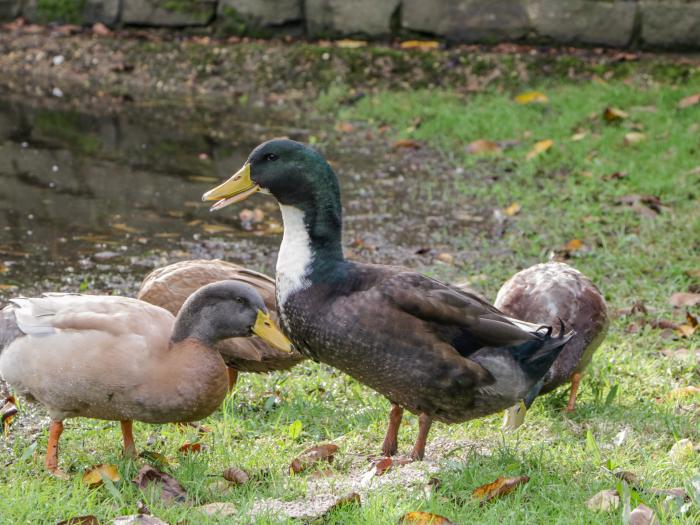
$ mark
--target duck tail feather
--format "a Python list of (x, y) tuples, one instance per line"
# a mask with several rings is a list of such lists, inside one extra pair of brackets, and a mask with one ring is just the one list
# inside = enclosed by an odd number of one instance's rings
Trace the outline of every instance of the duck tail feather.
[(11, 304), (0, 311), (0, 353), (18, 337), (24, 335), (22, 331), (19, 329), (14, 310), (14, 308)]

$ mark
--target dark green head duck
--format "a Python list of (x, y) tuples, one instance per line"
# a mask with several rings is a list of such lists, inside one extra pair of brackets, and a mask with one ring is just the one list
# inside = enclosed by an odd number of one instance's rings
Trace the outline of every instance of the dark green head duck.
[(259, 192), (271, 194), (279, 202), (284, 222), (284, 234), (276, 267), (276, 291), (282, 328), (299, 350), (310, 357), (338, 368), (387, 397), (393, 405), (383, 451), (388, 456), (397, 452), (397, 434), (404, 407), (420, 415), (419, 435), (411, 455), (418, 460), (423, 457), (429, 427), (434, 419), (453, 424), (500, 411), (521, 400), (537, 388), (571, 334), (552, 335), (553, 329), (511, 319), (480, 298), (420, 274), (398, 267), (357, 263), (345, 260), (342, 251), (342, 213), (337, 176), (322, 156), (311, 148), (290, 140), (271, 140), (255, 148), (244, 165), (232, 178), (203, 195), (204, 200), (217, 202), (211, 209), (219, 209)]

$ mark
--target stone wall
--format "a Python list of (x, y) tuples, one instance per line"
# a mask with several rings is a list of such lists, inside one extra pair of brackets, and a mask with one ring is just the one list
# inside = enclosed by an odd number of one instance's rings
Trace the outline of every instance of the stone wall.
[(186, 28), (198, 27), (219, 35), (242, 35), (258, 37), (294, 36), (313, 38), (361, 38), (365, 39), (426, 38), (443, 40), (453, 43), (493, 43), (507, 41), (621, 47), (700, 49), (700, 0), (0, 0), (0, 20), (11, 20), (18, 16), (40, 23), (56, 22), (90, 24), (101, 22), (111, 27), (140, 26)]

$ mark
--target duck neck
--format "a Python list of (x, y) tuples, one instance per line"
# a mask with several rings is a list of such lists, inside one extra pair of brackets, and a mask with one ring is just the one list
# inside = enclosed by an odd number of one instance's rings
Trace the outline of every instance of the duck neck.
[(283, 304), (288, 296), (316, 282), (327, 280), (344, 261), (342, 249), (342, 219), (339, 199), (332, 199), (320, 207), (314, 203), (301, 203), (297, 205), (280, 204), (284, 225), (284, 234), (278, 257), (276, 269), (279, 304)]

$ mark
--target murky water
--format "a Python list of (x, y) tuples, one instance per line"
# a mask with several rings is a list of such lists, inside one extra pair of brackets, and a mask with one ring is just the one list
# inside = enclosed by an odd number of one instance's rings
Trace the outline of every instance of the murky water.
[(454, 206), (454, 174), (419, 152), (405, 152), (374, 146), (378, 141), (372, 136), (327, 138), (323, 123), (304, 123), (275, 111), (271, 122), (269, 111), (238, 108), (202, 109), (177, 106), (124, 107), (118, 110), (83, 112), (58, 106), (55, 101), (18, 100), (0, 93), (0, 292), (3, 296), (49, 289), (99, 290), (122, 289), (129, 294), (152, 267), (191, 257), (223, 257), (272, 273), (281, 231), (280, 216), (272, 199), (261, 196), (213, 215), (199, 199), (203, 192), (241, 166), (251, 149), (264, 139), (284, 135), (299, 140), (318, 140), (340, 174), (345, 208), (346, 242), (350, 253), (361, 259), (393, 263), (422, 265), (427, 247), (433, 250), (441, 243), (449, 249), (455, 228), (465, 228), (458, 218), (471, 210), (466, 204)]

